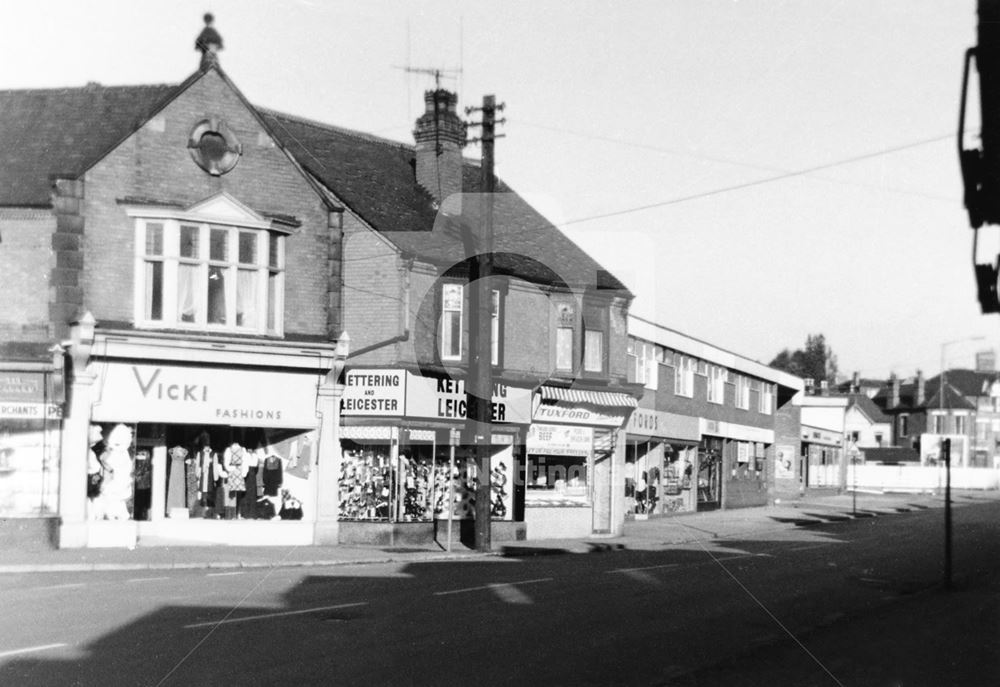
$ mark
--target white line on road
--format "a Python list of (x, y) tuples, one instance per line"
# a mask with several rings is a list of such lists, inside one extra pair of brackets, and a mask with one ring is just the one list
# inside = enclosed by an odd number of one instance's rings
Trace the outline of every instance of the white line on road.
[(228, 576), (241, 575), (246, 574), (245, 571), (240, 571), (238, 572), (230, 572), (214, 573), (210, 573), (206, 574), (207, 577), (224, 576)]
[(65, 643), (57, 643), (53, 644), (41, 645), (27, 648), (0, 652), (0, 658), (29, 653), (42, 651), (67, 646)]
[(831, 546), (834, 542), (827, 542), (823, 543), (820, 543), (797, 547), (787, 549), (787, 551), (802, 551)]
[(434, 595), (449, 595), (482, 590), (489, 590), (516, 585), (521, 585), (552, 581), (553, 578), (540, 578), (537, 579), (500, 583), (493, 583), (480, 586), (447, 591), (435, 592)]
[(138, 578), (133, 578), (125, 580), (126, 583), (132, 583), (145, 582), (167, 580), (171, 578), (168, 576), (159, 576), (161, 577)]
[(67, 584), (52, 585), (48, 586), (37, 587), (33, 588), (36, 590), (47, 590), (64, 589), (77, 588), (86, 586), (85, 583), (65, 583)]
[(673, 564), (668, 564), (631, 568), (616, 569), (605, 571), (607, 573), (625, 573), (649, 570), (657, 569), (672, 568), (677, 567), (680, 565), (675, 563)]
[(254, 620), (266, 619), (279, 617), (312, 613), (330, 610), (361, 606), (367, 605), (367, 602), (352, 603), (281, 612), (234, 618), (228, 618), (220, 620), (209, 621), (191, 624), (183, 626), (186, 629), (209, 626), (214, 626)]

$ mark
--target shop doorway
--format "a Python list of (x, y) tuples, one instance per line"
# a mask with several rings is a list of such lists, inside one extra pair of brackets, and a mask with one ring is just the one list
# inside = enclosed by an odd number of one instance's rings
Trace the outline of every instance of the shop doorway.
[(697, 484), (697, 511), (715, 510), (721, 507), (721, 455), (714, 451), (699, 451), (699, 464)]

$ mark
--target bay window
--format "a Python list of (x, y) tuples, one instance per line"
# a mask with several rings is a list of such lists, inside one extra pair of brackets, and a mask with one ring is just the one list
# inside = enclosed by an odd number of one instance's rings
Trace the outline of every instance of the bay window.
[(584, 370), (588, 372), (602, 372), (604, 369), (604, 332), (600, 330), (587, 329), (585, 332), (584, 347)]
[(281, 335), (284, 279), (284, 235), (278, 231), (170, 218), (140, 218), (136, 220), (137, 245), (136, 268), (136, 326), (201, 329), (275, 335)]

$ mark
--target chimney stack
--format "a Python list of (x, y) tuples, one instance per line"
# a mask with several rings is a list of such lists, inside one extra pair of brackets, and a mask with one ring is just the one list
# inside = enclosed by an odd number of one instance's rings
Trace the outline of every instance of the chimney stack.
[(415, 171), (417, 183), (432, 195), (439, 204), (453, 194), (462, 192), (462, 150), (466, 144), (466, 125), (456, 113), (457, 95), (444, 89), (439, 88), (424, 93), (426, 111), (417, 121), (413, 134), (415, 139)]
[(224, 48), (221, 36), (213, 26), (214, 16), (210, 13), (206, 13), (203, 18), (205, 23), (205, 27), (196, 39), (195, 48), (202, 53), (200, 65), (200, 70), (204, 72), (210, 67), (214, 65), (218, 65), (218, 59), (217, 52)]
[(853, 393), (860, 393), (860, 374), (857, 370), (853, 373), (850, 392)]
[(922, 371), (918, 369), (916, 373), (915, 406), (923, 406), (926, 400), (925, 385), (925, 380)]
[(900, 404), (900, 382), (895, 373), (891, 373), (889, 381), (890, 387), (890, 395), (889, 408), (897, 408)]

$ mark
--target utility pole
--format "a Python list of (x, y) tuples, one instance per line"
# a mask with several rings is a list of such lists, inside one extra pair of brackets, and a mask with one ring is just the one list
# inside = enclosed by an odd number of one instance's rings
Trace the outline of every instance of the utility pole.
[(482, 143), (481, 187), (478, 199), (479, 241), (471, 243), (476, 246), (475, 260), (470, 260), (470, 361), (466, 392), (467, 419), (466, 432), (466, 445), (470, 448), (477, 470), (475, 513), (474, 546), (477, 551), (489, 551), (491, 547), (491, 520), (492, 490), (491, 479), (493, 370), (492, 365), (492, 317), (493, 295), (492, 283), (494, 242), (493, 237), (493, 196), (495, 189), (494, 166), (494, 140), (502, 136), (495, 135), (496, 111), (503, 111), (503, 104), (496, 105), (494, 95), (485, 95), (482, 108), (467, 108), (465, 113), (482, 112), (482, 121), (476, 125), (481, 126), (482, 134), (478, 140)]

